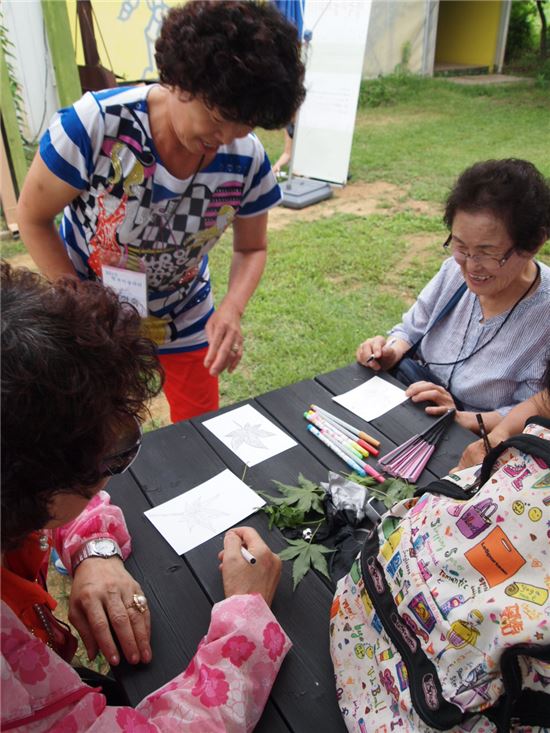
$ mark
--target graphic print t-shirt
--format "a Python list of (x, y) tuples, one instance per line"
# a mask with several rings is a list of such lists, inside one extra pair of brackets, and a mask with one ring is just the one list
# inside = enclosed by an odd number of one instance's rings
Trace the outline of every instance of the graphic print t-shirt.
[(154, 146), (149, 125), (147, 95), (152, 87), (134, 87), (86, 94), (72, 106), (57, 113), (40, 143), (41, 158), (52, 173), (81, 192), (65, 209), (60, 232), (75, 269), (83, 278), (101, 277), (103, 264), (147, 273), (149, 312), (157, 324), (155, 329), (161, 352), (193, 350), (206, 345), (204, 327), (213, 309), (207, 254), (236, 216), (247, 217), (259, 215), (280, 202), (281, 195), (262, 145), (253, 134), (218, 149), (216, 156), (207, 167), (184, 180), (174, 177), (164, 166)]

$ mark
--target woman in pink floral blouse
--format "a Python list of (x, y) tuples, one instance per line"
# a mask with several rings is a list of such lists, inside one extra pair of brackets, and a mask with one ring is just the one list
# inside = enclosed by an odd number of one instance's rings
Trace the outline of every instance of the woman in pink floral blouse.
[[(101, 650), (113, 666), (120, 662), (113, 634), (130, 663), (151, 661), (150, 616), (141, 588), (124, 567), (123, 560), (130, 552), (130, 539), (120, 509), (111, 505), (104, 488), (110, 476), (126, 470), (139, 451), (144, 404), (162, 385), (154, 344), (140, 336), (140, 318), (132, 307), (121, 305), (113, 293), (92, 282), (61, 281), (52, 286), (35, 274), (1, 265), (2, 324), (2, 589), (1, 622), (2, 730), (79, 732), (84, 731), (179, 731), (197, 733), (252, 730), (258, 720), (282, 661), (291, 644), (269, 609), (280, 575), (280, 562), (251, 527), (232, 529), (225, 536), (221, 565), (226, 599), (214, 606), (209, 630), (188, 668), (168, 684), (143, 700), (135, 709), (107, 703), (108, 678), (93, 687), (85, 684), (70, 663), (77, 644), (69, 629), (53, 616), (56, 603), (47, 591), (45, 581), (50, 550), (53, 545), (73, 575), (69, 617), (82, 638), (91, 659)], [(243, 544), (258, 558), (252, 568), (240, 554)]]

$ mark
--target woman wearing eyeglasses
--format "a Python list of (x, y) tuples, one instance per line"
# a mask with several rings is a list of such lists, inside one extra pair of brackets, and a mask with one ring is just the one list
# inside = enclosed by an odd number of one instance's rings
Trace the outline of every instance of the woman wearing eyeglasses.
[[(112, 475), (125, 472), (137, 455), (141, 441), (140, 423), (147, 401), (163, 386), (154, 343), (140, 335), (140, 317), (131, 306), (121, 305), (113, 292), (96, 283), (67, 279), (52, 286), (33, 273), (1, 265), (2, 398), (2, 495), (1, 574), (2, 730), (43, 731), (168, 731), (244, 730), (253, 727), (261, 713), (278, 669), (291, 644), (269, 609), (279, 579), (281, 563), (252, 528), (241, 527), (227, 532), (221, 564), (226, 599), (213, 608), (210, 627), (188, 669), (134, 708), (120, 707), (120, 693), (113, 679), (69, 666), (78, 644), (68, 627), (54, 617), (56, 602), (47, 591), (46, 578), (50, 549), (54, 546), (73, 576), (68, 616), (82, 638), (90, 660), (101, 650), (111, 666), (120, 663), (115, 638), (129, 663), (151, 661), (149, 608), (145, 594), (122, 564), (130, 552), (130, 539), (120, 510), (111, 504), (104, 488)], [(244, 543), (257, 560), (253, 567), (240, 554)]]
[(491, 430), (513, 406), (540, 391), (550, 333), (550, 268), (534, 258), (550, 235), (550, 187), (538, 170), (529, 162), (515, 159), (481, 161), (462, 173), (447, 199), (444, 220), (451, 232), (443, 247), (451, 256), (422, 291), (415, 303), (388, 335), (369, 338), (357, 349), (357, 361), (375, 370), (392, 370), (408, 386), (407, 395), (415, 402), (431, 402), (425, 412), (437, 416), (452, 407), (457, 408), (457, 420), (465, 427), (479, 433), (476, 413), (481, 413), (486, 429)]

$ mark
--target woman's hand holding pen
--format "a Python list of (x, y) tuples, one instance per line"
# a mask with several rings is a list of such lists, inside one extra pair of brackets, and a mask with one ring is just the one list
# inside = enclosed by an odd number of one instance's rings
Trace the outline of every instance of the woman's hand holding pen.
[[(462, 455), (456, 470), (462, 469), (482, 463), (487, 453), (486, 446), (483, 439), (480, 439), (467, 446)], [(491, 447), (494, 447), (510, 437), (509, 431), (498, 425), (486, 436)]]
[[(280, 578), (282, 563), (279, 557), (273, 553), (253, 528), (247, 527), (239, 527), (229, 530), (224, 536), (224, 549), (219, 553), (220, 569), (222, 573), (225, 596), (259, 593), (263, 596), (267, 604), (271, 605)], [(245, 554), (254, 558), (255, 562), (245, 559)], [(242, 554), (243, 546), (247, 549), (248, 553)]]
[(391, 369), (402, 357), (410, 345), (402, 339), (392, 338), (388, 340), (382, 336), (375, 336), (364, 341), (358, 348), (356, 354), (356, 358), (359, 363), (369, 367), (375, 371), (383, 370), (384, 371)]

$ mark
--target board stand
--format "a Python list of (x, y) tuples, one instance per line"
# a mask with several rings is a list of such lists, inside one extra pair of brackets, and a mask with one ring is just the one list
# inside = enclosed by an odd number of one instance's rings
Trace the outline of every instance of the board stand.
[(332, 187), (325, 181), (299, 177), (293, 177), (279, 184), (283, 195), (282, 206), (287, 208), (296, 209), (301, 209), (332, 197), (333, 193)]

